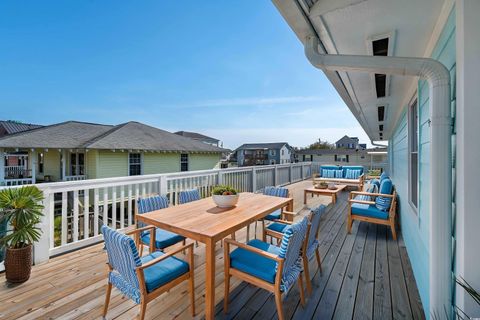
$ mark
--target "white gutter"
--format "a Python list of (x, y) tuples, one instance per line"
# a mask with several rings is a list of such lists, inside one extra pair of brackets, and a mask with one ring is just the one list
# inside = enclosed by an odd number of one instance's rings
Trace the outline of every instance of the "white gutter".
[(444, 65), (435, 60), (427, 58), (414, 58), (382, 56), (328, 55), (319, 52), (319, 38), (310, 36), (306, 39), (305, 53), (312, 65), (324, 71), (334, 71), (380, 73), (390, 75), (417, 76), (428, 81), (430, 96), (431, 139), (430, 144), (431, 153), (430, 166), (430, 227), (429, 294), (430, 316), (443, 314), (447, 312), (451, 316), (452, 304), (452, 272), (451, 268), (452, 258), (452, 193), (451, 142), (452, 123), (450, 109), (450, 77), (449, 72)]

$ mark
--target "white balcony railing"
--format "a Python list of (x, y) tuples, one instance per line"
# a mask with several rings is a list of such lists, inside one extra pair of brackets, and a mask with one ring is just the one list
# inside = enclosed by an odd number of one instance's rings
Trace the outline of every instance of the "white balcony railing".
[(134, 224), (135, 201), (140, 197), (158, 193), (167, 195), (172, 205), (178, 205), (178, 193), (183, 190), (195, 188), (199, 190), (203, 198), (209, 196), (213, 187), (219, 184), (227, 184), (243, 192), (256, 192), (261, 190), (266, 186), (274, 185), (279, 186), (299, 181), (310, 177), (319, 168), (308, 161), (302, 163), (233, 168), (136, 176), (46, 183), (36, 184), (44, 192), (44, 215), (39, 226), (42, 230), (42, 236), (39, 242), (34, 246), (34, 258), (36, 263), (48, 260), (49, 257), (86, 246), (103, 240), (99, 230), (102, 224), (107, 224), (114, 229), (123, 229)]
[(84, 175), (75, 175), (71, 176), (66, 176), (64, 177), (64, 181), (75, 181), (86, 180), (86, 176)]

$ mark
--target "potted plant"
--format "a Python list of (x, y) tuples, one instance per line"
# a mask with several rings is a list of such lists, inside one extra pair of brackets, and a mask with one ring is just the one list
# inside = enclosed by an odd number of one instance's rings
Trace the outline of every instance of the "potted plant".
[(27, 186), (19, 188), (11, 188), (0, 190), (0, 221), (6, 221), (7, 225), (7, 231), (0, 239), (0, 245), (6, 247), (5, 259), (4, 264), (5, 264), (6, 280), (12, 283), (19, 283), (27, 281), (30, 277), (32, 262), (32, 249), (33, 243), (38, 241), (42, 232), (36, 225), (41, 221), (43, 205), (40, 203), (43, 199), (43, 193), (35, 186)]
[(239, 197), (237, 190), (229, 186), (224, 185), (220, 185), (213, 188), (212, 192), (212, 196), (213, 200), (218, 207), (223, 208), (229, 208), (234, 206), (237, 204)]

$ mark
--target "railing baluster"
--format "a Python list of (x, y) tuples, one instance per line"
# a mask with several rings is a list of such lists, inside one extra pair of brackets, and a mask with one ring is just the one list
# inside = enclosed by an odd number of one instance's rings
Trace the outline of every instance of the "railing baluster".
[(113, 187), (112, 190), (112, 227), (115, 229), (117, 229), (117, 213), (116, 208), (117, 210), (117, 187)]
[(125, 195), (124, 186), (120, 186), (121, 190), (120, 188), (120, 228), (122, 229), (124, 228), (125, 212)]
[(72, 223), (73, 227), (73, 242), (77, 242), (79, 238), (79, 199), (78, 190), (74, 190), (76, 191), (73, 191), (73, 219)]
[(86, 189), (83, 191), (84, 195), (84, 222), (83, 235), (83, 239), (85, 239), (89, 238), (89, 230), (90, 216), (90, 212), (89, 207), (90, 209), (89, 193), (90, 189)]
[(94, 223), (94, 228), (93, 232), (94, 236), (97, 236), (98, 235), (99, 227), (99, 190), (100, 189), (96, 188), (94, 190), (94, 218), (93, 225)]
[(105, 187), (103, 190), (103, 215), (102, 219), (104, 224), (108, 226), (109, 225), (108, 208), (108, 187)]
[(61, 245), (65, 245), (67, 242), (67, 225), (68, 227), (67, 220), (67, 211), (68, 203), (67, 192), (65, 191), (63, 192), (62, 193), (62, 204), (61, 213), (62, 217), (61, 224)]
[(127, 226), (130, 226), (132, 223), (132, 186), (130, 185), (128, 185), (128, 200), (127, 211), (128, 221)]

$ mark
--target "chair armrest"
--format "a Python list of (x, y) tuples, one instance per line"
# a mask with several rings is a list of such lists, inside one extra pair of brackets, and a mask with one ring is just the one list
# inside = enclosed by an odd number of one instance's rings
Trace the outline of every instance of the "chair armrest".
[(136, 234), (145, 231), (150, 230), (151, 232), (155, 230), (155, 226), (151, 225), (149, 225), (144, 227), (135, 229), (127, 232), (124, 234), (127, 235)]
[(136, 268), (139, 270), (142, 270), (162, 261), (163, 260), (176, 254), (180, 252), (181, 251), (188, 249), (193, 251), (193, 242), (189, 244), (182, 246), (178, 248), (173, 251), (169, 252), (142, 265)]
[(350, 195), (366, 195), (375, 197), (379, 196), (384, 197), (394, 198), (394, 195), (390, 194), (373, 193), (357, 191), (352, 191), (351, 190)]
[(282, 239), (283, 238), (283, 234), (279, 232), (267, 229), (265, 229), (265, 234), (273, 237), (278, 239)]
[(282, 213), (283, 214), (287, 215), (292, 216), (292, 217), (296, 215), (296, 213), (294, 212), (283, 210)]
[(249, 245), (241, 243), (231, 239), (226, 238), (225, 240), (224, 238), (224, 244), (228, 246), (230, 245), (230, 244), (238, 247), (252, 252), (269, 259), (273, 260), (277, 262), (284, 261), (276, 255), (272, 253), (265, 251), (259, 249)]
[(349, 202), (352, 203), (367, 204), (373, 205), (377, 202), (373, 201), (361, 200), (350, 199)]
[(293, 221), (289, 221), (280, 219), (276, 219), (272, 221), (277, 222), (284, 224), (289, 224), (289, 225), (293, 224)]

